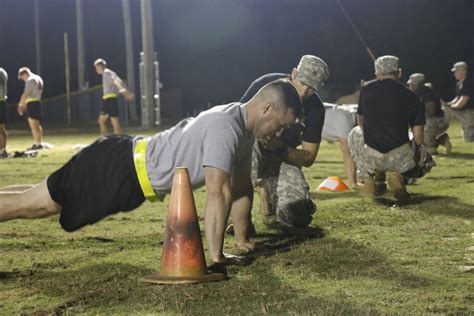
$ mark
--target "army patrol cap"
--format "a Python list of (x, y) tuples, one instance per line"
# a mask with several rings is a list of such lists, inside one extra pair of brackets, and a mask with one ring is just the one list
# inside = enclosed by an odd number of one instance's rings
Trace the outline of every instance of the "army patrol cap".
[(295, 79), (312, 88), (317, 90), (323, 86), (324, 82), (328, 79), (329, 75), (329, 68), (327, 64), (320, 58), (313, 55), (304, 55), (301, 59), (297, 68), (297, 74)]
[(416, 85), (423, 84), (425, 80), (425, 75), (421, 73), (414, 73), (409, 76), (409, 81), (408, 79), (407, 84), (412, 84)]
[(453, 66), (451, 70), (453, 72), (457, 70), (461, 70), (462, 69), (467, 70), (468, 68), (467, 63), (463, 61), (458, 61), (460, 62), (456, 62)]
[(375, 74), (380, 74), (380, 75), (392, 73), (400, 71), (399, 70), (399, 58), (395, 56), (390, 55), (386, 55), (378, 58), (376, 60), (374, 64), (375, 66)]

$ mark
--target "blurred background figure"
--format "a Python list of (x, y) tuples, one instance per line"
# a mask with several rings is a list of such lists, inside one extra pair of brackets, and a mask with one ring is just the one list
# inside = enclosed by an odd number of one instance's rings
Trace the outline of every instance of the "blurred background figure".
[(473, 98), (474, 90), (472, 80), (468, 74), (468, 67), (467, 62), (461, 61), (454, 64), (451, 70), (457, 82), (456, 85), (455, 98), (449, 102), (445, 103), (445, 111), (449, 113), (460, 121), (464, 138), (466, 142), (474, 142), (474, 102)]
[(446, 148), (446, 154), (450, 153), (452, 148), (447, 131), (449, 124), (448, 120), (445, 118), (444, 113), (441, 107), (441, 103), (439, 98), (435, 93), (433, 89), (426, 86), (425, 83), (425, 75), (421, 73), (415, 73), (410, 75), (407, 83), (412, 91), (416, 94), (424, 105), (426, 122), (424, 130), (424, 143), (429, 154), (433, 155), (437, 154), (437, 148), (441, 145)]

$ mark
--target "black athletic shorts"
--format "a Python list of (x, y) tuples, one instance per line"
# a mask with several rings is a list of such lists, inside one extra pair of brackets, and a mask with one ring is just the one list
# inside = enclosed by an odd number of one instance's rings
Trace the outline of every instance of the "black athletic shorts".
[(100, 113), (101, 114), (105, 114), (110, 116), (111, 117), (118, 117), (119, 115), (118, 103), (118, 99), (114, 97), (113, 98), (103, 99), (102, 106)]
[(7, 120), (7, 105), (6, 101), (2, 100), (0, 102), (0, 124), (6, 124)]
[(33, 101), (26, 104), (27, 110), (26, 112), (28, 117), (33, 119), (36, 120), (41, 121), (43, 117), (42, 109), (42, 105), (41, 102), (37, 101)]
[(60, 217), (60, 224), (65, 231), (74, 231), (86, 225), (95, 223), (107, 216), (122, 211), (130, 211), (140, 206), (145, 200), (135, 170), (133, 158), (133, 144), (131, 136), (119, 135), (103, 136), (76, 155), (61, 168), (48, 177), (47, 184), (50, 195), (53, 200), (62, 206)]

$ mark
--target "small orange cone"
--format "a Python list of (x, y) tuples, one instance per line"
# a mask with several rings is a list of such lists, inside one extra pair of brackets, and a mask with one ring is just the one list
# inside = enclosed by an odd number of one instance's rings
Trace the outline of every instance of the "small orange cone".
[(162, 253), (161, 268), (159, 275), (153, 275), (143, 278), (144, 282), (163, 284), (173, 284), (196, 283), (216, 281), (226, 279), (225, 275), (220, 273), (208, 274), (198, 220), (189, 175), (187, 168), (176, 168), (174, 175), (166, 228), (165, 237)]
[(322, 191), (338, 192), (345, 191), (349, 190), (348, 186), (342, 181), (342, 179), (336, 176), (332, 176), (327, 178), (321, 183), (317, 189), (317, 190)]

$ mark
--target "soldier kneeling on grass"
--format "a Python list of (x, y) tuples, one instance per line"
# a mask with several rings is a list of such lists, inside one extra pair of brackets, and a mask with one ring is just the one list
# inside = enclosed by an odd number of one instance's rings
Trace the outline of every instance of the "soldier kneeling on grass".
[(437, 150), (440, 145), (446, 148), (446, 154), (451, 153), (452, 146), (447, 131), (449, 127), (449, 122), (445, 117), (444, 113), (441, 107), (441, 103), (439, 98), (435, 93), (433, 89), (425, 85), (425, 75), (421, 73), (415, 73), (410, 75), (409, 79), (407, 82), (411, 91), (412, 91), (419, 97), (421, 102), (424, 104), (425, 110), (426, 124), (424, 130), (424, 143), (428, 152), (432, 155), (437, 155)]
[[(377, 192), (375, 182), (377, 178), (385, 178), (385, 172), (389, 172), (387, 181), (396, 199), (402, 199), (408, 197), (405, 184), (405, 176), (414, 177), (420, 177), (433, 166), (433, 162), (423, 146), (423, 133), (425, 122), (425, 114), (424, 107), (417, 96), (400, 82), (401, 71), (398, 57), (386, 55), (378, 58), (375, 62), (375, 70), (376, 80), (365, 83), (360, 94), (358, 110), (358, 126), (351, 131), (348, 138), (351, 153), (363, 180), (363, 186), (361, 193), (366, 196), (374, 196), (382, 192)], [(413, 131), (413, 142), (409, 142), (408, 127)]]

